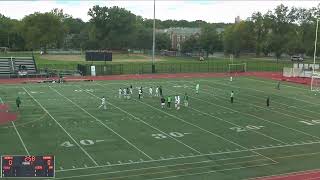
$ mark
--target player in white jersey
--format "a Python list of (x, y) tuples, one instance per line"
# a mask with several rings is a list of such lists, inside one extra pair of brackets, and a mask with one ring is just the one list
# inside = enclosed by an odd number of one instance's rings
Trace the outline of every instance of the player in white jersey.
[(181, 96), (177, 95), (175, 97), (175, 107), (178, 111), (180, 108), (180, 97)]
[(104, 95), (101, 99), (101, 105), (99, 106), (99, 110), (102, 106), (103, 107), (105, 111), (107, 109), (106, 106), (106, 101)]
[(200, 93), (199, 92), (199, 84), (197, 84), (196, 87), (196, 94)]
[(157, 85), (155, 92), (155, 96), (158, 97), (159, 95), (159, 87)]
[(149, 89), (149, 94), (151, 98), (153, 94), (153, 88), (151, 86)]
[(125, 87), (123, 90), (123, 95), (126, 100), (127, 98), (127, 89)]
[(118, 93), (118, 97), (121, 98), (122, 94), (122, 88), (119, 88)]
[(142, 88), (141, 86), (138, 92), (139, 96), (139, 99), (143, 98), (142, 93), (143, 93)]
[(131, 84), (130, 86), (130, 93), (132, 96), (133, 92), (133, 88)]

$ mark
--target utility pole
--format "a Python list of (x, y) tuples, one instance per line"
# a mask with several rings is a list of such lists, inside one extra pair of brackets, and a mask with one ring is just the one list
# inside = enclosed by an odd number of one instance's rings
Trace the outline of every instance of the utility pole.
[(152, 54), (152, 73), (155, 73), (155, 0), (154, 0), (154, 4), (153, 11), (154, 9), (153, 18), (153, 39)]
[(315, 73), (315, 69), (316, 57), (317, 43), (317, 38), (318, 30), (319, 18), (317, 18), (316, 29), (315, 39), (314, 48), (314, 61), (313, 74)]

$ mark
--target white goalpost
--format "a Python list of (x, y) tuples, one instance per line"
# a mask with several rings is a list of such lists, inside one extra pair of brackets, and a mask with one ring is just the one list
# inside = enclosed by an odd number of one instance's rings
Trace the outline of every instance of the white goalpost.
[(227, 65), (229, 66), (228, 71), (230, 73), (235, 73), (246, 72), (247, 70), (247, 64), (245, 63), (235, 63), (237, 64), (232, 63), (232, 64)]
[(311, 79), (311, 91), (315, 92), (319, 92), (320, 90), (320, 74), (316, 75), (317, 74), (314, 74)]

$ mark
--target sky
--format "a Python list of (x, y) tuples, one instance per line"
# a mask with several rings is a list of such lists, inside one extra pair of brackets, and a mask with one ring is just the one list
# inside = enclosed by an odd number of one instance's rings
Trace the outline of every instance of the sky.
[[(169, 0), (156, 0), (156, 18), (163, 20), (171, 19), (180, 20), (184, 19), (189, 21), (202, 20), (213, 23), (223, 22), (226, 23), (230, 23), (234, 22), (236, 16), (240, 16), (241, 20), (251, 16), (253, 12), (259, 11), (263, 13), (267, 12), (268, 10), (272, 10), (281, 3), (292, 8), (292, 6), (306, 8), (317, 7), (320, 1), (306, 1), (302, 0), (298, 1), (280, 1), (282, 0), (274, 1), (257, 1), (234, 1), (226, 0), (228, 1), (216, 0), (187, 0), (185, 1), (181, 0), (177, 1)], [(56, 0), (58, 1), (50, 0), (31, 0), (27, 1), (0, 1), (0, 13), (8, 17), (15, 19), (21, 19), (26, 15), (36, 12), (49, 12), (51, 9), (56, 8), (63, 9), (65, 13), (72, 15), (75, 18), (80, 18), (84, 21), (88, 21), (90, 18), (87, 14), (88, 10), (95, 5), (106, 6), (110, 7), (113, 6), (119, 6), (131, 11), (131, 12), (144, 18), (153, 18), (153, 0), (123, 0), (119, 1), (113, 0), (96, 1), (74, 0), (70, 1)]]

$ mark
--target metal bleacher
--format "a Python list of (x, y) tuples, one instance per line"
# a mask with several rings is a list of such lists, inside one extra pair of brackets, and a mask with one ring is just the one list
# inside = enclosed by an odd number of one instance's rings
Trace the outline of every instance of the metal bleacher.
[(0, 75), (7, 75), (11, 74), (11, 67), (9, 63), (9, 60), (8, 59), (4, 59), (0, 58)]
[(35, 74), (37, 73), (37, 69), (34, 58), (32, 57), (0, 57), (0, 76), (16, 76), (21, 69), (22, 68), (29, 74)]

